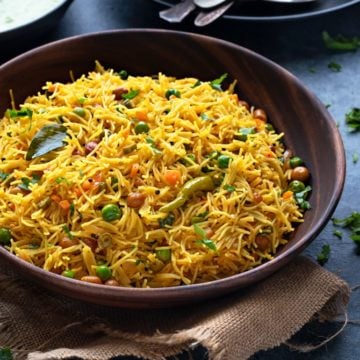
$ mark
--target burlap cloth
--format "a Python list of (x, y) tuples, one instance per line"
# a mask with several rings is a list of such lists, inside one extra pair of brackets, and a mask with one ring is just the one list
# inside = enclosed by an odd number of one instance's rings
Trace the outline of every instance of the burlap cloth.
[(54, 294), (8, 273), (4, 267), (0, 268), (0, 347), (9, 346), (13, 351), (15, 360), (67, 359), (74, 356), (89, 360), (106, 360), (118, 355), (131, 355), (151, 359), (164, 359), (200, 344), (206, 348), (210, 359), (242, 360), (247, 359), (257, 351), (272, 348), (285, 342), (307, 323), (315, 317), (319, 320), (329, 320), (346, 311), (350, 291), (348, 285), (341, 279), (306, 258), (299, 257), (283, 269), (264, 281), (226, 297), (183, 308), (164, 309), (148, 311), (117, 309), (88, 304)]

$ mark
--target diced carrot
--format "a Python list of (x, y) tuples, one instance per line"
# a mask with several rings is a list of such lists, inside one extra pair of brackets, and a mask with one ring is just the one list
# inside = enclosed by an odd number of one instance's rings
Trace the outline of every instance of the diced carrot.
[(164, 175), (164, 180), (167, 185), (174, 186), (181, 181), (181, 174), (179, 170), (168, 170)]
[(91, 179), (87, 179), (82, 183), (82, 187), (84, 191), (87, 191), (91, 190), (94, 186), (94, 181)]
[(137, 175), (139, 171), (140, 167), (141, 166), (137, 163), (133, 163), (129, 175), (130, 178), (135, 178)]
[(148, 121), (148, 117), (146, 112), (144, 111), (140, 111), (136, 112), (136, 118), (141, 121), (146, 121), (144, 122)]
[(73, 190), (73, 192), (77, 195), (75, 196), (80, 197), (82, 194), (82, 192), (80, 188), (78, 187), (74, 187)]
[(276, 155), (272, 152), (270, 151), (265, 154), (266, 156), (266, 157), (270, 158), (274, 158), (275, 156)]
[(15, 204), (11, 203), (8, 203), (8, 207), (11, 211), (15, 211)]
[(59, 203), (61, 201), (61, 197), (59, 195), (55, 194), (53, 194), (52, 196), (51, 194), (51, 199), (56, 202)]
[(282, 196), (284, 200), (288, 200), (289, 199), (293, 196), (293, 192), (289, 190), (287, 191), (285, 191)]
[(103, 180), (103, 176), (101, 172), (98, 172), (94, 175), (93, 180), (96, 182), (102, 182)]
[(71, 205), (69, 201), (65, 199), (66, 200), (62, 200), (59, 202), (59, 206), (64, 210), (69, 210)]

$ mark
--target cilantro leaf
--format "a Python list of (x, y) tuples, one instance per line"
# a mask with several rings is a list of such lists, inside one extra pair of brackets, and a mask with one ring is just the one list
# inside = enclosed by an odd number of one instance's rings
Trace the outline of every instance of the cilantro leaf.
[(1, 182), (7, 179), (9, 175), (10, 174), (0, 171), (0, 182)]
[(65, 233), (66, 233), (70, 240), (71, 238), (71, 241), (74, 237), (74, 236), (71, 232), (68, 226), (66, 225), (65, 224), (62, 228)]
[(301, 209), (306, 210), (312, 209), (310, 203), (306, 200), (309, 194), (312, 190), (311, 186), (306, 186), (304, 190), (296, 193), (294, 194), (295, 198), (295, 200)]
[(334, 235), (340, 239), (342, 239), (343, 234), (342, 233), (340, 230), (335, 230), (333, 231), (333, 235)]
[(335, 36), (335, 37), (330, 36), (328, 32), (327, 31), (323, 31), (322, 33), (322, 37), (325, 47), (332, 50), (349, 51), (356, 51), (360, 46), (360, 39), (356, 37), (348, 38), (340, 34)]
[(343, 67), (339, 64), (335, 62), (331, 62), (328, 64), (328, 68), (334, 72), (340, 72), (342, 68)]
[(210, 84), (213, 89), (220, 91), (222, 91), (222, 87), (221, 86), (224, 80), (227, 78), (228, 74), (226, 73), (225, 73), (218, 78), (211, 81)]
[(126, 93), (121, 95), (123, 99), (128, 100), (130, 100), (134, 98), (139, 94), (140, 90), (132, 90)]
[(356, 152), (354, 152), (352, 156), (352, 160), (355, 165), (359, 160), (359, 154)]
[(360, 108), (353, 107), (345, 116), (346, 122), (346, 123), (348, 126), (350, 131), (352, 132), (359, 131), (360, 129)]
[(13, 358), (12, 353), (10, 349), (6, 347), (7, 348), (0, 348), (0, 360), (13, 360)]
[(237, 189), (233, 186), (228, 184), (226, 184), (222, 187), (227, 191), (230, 192), (230, 193), (235, 191)]
[(31, 179), (26, 177), (21, 178), (21, 182), (22, 181), (18, 186), (18, 188), (19, 188), (26, 191), (31, 191), (30, 186), (32, 184), (34, 184), (39, 183), (40, 179), (40, 176), (36, 175), (33, 175)]
[(201, 238), (201, 240), (198, 240), (197, 243), (204, 245), (210, 249), (216, 252), (217, 250), (217, 248), (215, 244), (212, 240), (208, 239), (207, 239), (205, 230), (195, 223), (193, 225), (195, 233), (199, 235)]
[(323, 265), (329, 260), (331, 249), (329, 244), (326, 244), (322, 246), (322, 250), (321, 251), (317, 256), (317, 262), (321, 265)]
[(351, 230), (351, 234), (350, 237), (359, 248), (360, 246), (360, 213), (358, 212), (352, 212), (350, 216), (340, 219), (333, 218), (332, 221), (335, 226), (340, 226), (344, 228), (347, 228)]

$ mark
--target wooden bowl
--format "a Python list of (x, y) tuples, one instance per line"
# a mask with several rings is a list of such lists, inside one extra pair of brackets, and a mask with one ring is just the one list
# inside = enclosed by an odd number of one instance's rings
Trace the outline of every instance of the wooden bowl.
[(251, 104), (265, 109), (277, 130), (285, 133), (286, 145), (304, 159), (312, 175), (312, 193), (310, 199), (312, 209), (305, 214), (305, 221), (299, 226), (289, 242), (271, 261), (249, 271), (219, 280), (200, 284), (158, 289), (146, 289), (115, 287), (91, 284), (70, 279), (42, 270), (20, 259), (1, 247), (0, 258), (28, 278), (54, 291), (89, 302), (121, 307), (151, 308), (190, 304), (230, 293), (267, 277), (285, 265), (305, 248), (319, 233), (328, 221), (336, 206), (343, 188), (345, 173), (345, 159), (342, 141), (334, 121), (324, 106), (297, 78), (273, 62), (247, 49), (225, 41), (200, 35), (164, 30), (131, 29), (98, 33), (79, 36), (52, 43), (23, 54), (0, 67), (0, 111), (1, 115), (10, 105), (9, 89), (13, 90), (17, 105), (28, 95), (35, 94), (47, 80), (56, 81), (69, 81), (69, 70), (73, 71), (75, 77), (94, 69), (94, 60), (98, 60), (106, 67), (125, 69), (131, 74), (148, 75), (160, 72), (178, 77), (194, 76), (204, 80), (212, 80), (227, 71), (229, 78), (238, 80), (238, 93)]

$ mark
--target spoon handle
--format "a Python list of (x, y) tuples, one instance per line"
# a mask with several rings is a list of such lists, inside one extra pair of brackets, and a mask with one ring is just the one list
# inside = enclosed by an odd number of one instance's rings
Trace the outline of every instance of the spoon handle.
[(199, 27), (205, 26), (211, 23), (223, 15), (234, 3), (234, 1), (232, 1), (220, 6), (211, 11), (201, 11), (197, 16), (195, 19), (194, 24)]
[(159, 12), (159, 16), (163, 19), (171, 23), (178, 23), (182, 21), (188, 14), (196, 8), (196, 6), (193, 1), (194, 0), (184, 0), (179, 3), (165, 10)]

